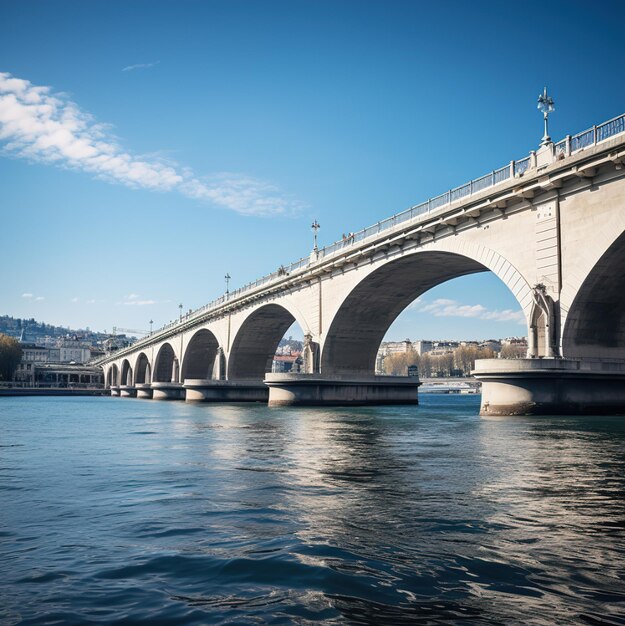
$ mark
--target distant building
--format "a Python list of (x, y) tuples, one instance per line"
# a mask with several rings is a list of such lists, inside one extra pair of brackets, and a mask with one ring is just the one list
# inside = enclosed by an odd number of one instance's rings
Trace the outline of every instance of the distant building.
[(501, 345), (511, 345), (516, 346), (527, 347), (527, 337), (509, 337), (501, 340)]
[(487, 348), (492, 350), (496, 353), (500, 352), (502, 348), (502, 340), (489, 339), (479, 343), (479, 348)]
[(303, 361), (300, 352), (287, 355), (275, 355), (272, 362), (272, 373), (288, 373), (286, 372), (297, 373), (301, 372)]
[(74, 364), (42, 363), (34, 366), (34, 386), (55, 387), (97, 387), (102, 386), (104, 382), (102, 368)]
[(433, 348), (433, 342), (428, 340), (419, 340), (413, 342), (413, 348), (420, 356), (428, 352), (430, 352)]
[(14, 376), (15, 381), (26, 383), (33, 383), (35, 376), (35, 365), (39, 363), (46, 363), (49, 359), (49, 349), (32, 343), (20, 343), (22, 350), (22, 358), (16, 369)]

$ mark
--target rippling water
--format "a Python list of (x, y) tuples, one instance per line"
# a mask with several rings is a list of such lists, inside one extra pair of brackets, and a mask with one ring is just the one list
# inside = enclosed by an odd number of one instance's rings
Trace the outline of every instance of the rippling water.
[(625, 624), (625, 421), (621, 418), (478, 418), (478, 398), (428, 395), (419, 407), (344, 409), (271, 409), (258, 405), (192, 405), (111, 398), (0, 398), (0, 621), (4, 624), (419, 624), (463, 623), (472, 624)]

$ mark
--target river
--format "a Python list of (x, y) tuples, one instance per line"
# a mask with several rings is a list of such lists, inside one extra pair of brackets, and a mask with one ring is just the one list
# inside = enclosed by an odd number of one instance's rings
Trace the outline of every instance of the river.
[(0, 398), (0, 623), (5, 624), (457, 624), (625, 624), (625, 417), (479, 418), (479, 396), (424, 395), (419, 407), (272, 409), (262, 405), (198, 405), (113, 398)]

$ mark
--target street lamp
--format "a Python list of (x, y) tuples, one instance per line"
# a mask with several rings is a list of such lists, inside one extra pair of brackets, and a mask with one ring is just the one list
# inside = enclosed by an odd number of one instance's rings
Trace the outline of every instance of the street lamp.
[(552, 142), (548, 134), (548, 115), (555, 110), (555, 107), (553, 98), (547, 94), (547, 89), (545, 85), (543, 94), (539, 94), (537, 108), (543, 113), (544, 119), (544, 135), (542, 139), (541, 146), (544, 146)]
[(231, 276), (227, 273), (224, 278), (225, 278), (226, 286), (226, 297), (229, 293), (229, 283), (231, 279)]
[(153, 321), (152, 318), (149, 322), (150, 326), (150, 335), (152, 335), (153, 329)]
[(180, 321), (182, 321), (182, 313), (183, 305), (181, 302), (178, 306), (178, 307), (180, 311)]
[(317, 232), (320, 227), (320, 224), (318, 223), (316, 219), (312, 223), (311, 227), (313, 231), (314, 235), (314, 243), (313, 250), (315, 253), (318, 249), (317, 240)]

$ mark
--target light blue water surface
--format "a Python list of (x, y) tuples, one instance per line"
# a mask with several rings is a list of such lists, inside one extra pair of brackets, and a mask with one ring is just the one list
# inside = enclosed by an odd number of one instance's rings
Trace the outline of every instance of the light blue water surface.
[(424, 395), (419, 407), (270, 409), (262, 405), (198, 405), (113, 398), (0, 398), (0, 620), (1, 624), (509, 624), (625, 624), (625, 417), (479, 418), (477, 397)]

